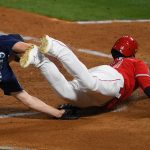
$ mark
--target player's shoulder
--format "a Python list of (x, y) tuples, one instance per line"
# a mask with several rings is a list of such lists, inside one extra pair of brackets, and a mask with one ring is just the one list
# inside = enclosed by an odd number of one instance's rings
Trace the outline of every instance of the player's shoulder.
[(134, 63), (144, 63), (144, 61), (138, 58), (124, 58), (124, 61), (130, 61)]

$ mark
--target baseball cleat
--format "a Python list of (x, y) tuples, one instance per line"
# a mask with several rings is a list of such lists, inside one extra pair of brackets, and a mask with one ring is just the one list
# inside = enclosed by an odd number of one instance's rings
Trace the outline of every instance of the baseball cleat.
[(41, 45), (39, 47), (39, 51), (44, 54), (48, 53), (48, 52), (52, 46), (52, 38), (51, 38), (47, 35), (45, 35), (45, 36), (41, 38)]
[(22, 68), (26, 68), (27, 67), (31, 64), (34, 64), (34, 59), (37, 57), (38, 49), (36, 45), (31, 45), (25, 52), (23, 56), (21, 57), (20, 61), (20, 65)]

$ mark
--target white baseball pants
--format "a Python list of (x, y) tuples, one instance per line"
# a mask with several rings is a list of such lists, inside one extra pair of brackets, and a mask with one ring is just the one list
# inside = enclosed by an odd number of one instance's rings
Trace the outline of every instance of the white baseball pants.
[(74, 78), (75, 79), (71, 81), (67, 81), (63, 74), (61, 73), (54, 63), (49, 60), (50, 59), (45, 59), (41, 64), (39, 68), (44, 76), (48, 81), (50, 84), (59, 95), (66, 99), (73, 100), (77, 100), (80, 98), (87, 98), (86, 96), (86, 92), (90, 91), (94, 91), (107, 96), (118, 97), (119, 99), (120, 93), (119, 95), (120, 87), (121, 89), (124, 85), (124, 80), (122, 75), (116, 70), (110, 66), (108, 65), (104, 65), (92, 68), (88, 70), (86, 67), (75, 55), (65, 44), (59, 41), (52, 38), (51, 37), (52, 46), (49, 50), (49, 55), (50, 55), (57, 58)]

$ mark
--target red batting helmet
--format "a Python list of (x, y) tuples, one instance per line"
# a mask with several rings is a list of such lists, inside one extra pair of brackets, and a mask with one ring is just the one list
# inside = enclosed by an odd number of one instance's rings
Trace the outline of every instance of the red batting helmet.
[(112, 48), (112, 49), (117, 51), (124, 55), (126, 57), (134, 56), (137, 51), (138, 45), (136, 41), (130, 36), (122, 36), (122, 37), (118, 39)]

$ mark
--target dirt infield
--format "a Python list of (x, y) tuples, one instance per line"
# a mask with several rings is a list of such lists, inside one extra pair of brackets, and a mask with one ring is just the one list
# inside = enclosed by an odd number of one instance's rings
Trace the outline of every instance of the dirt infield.
[[(54, 150), (131, 150), (150, 150), (150, 103), (149, 99), (143, 99), (128, 106), (128, 108), (121, 112), (114, 112), (102, 114), (88, 115), (83, 116), (81, 119), (72, 121), (63, 121), (55, 120), (44, 114), (39, 114), (28, 116), (1, 118), (0, 121), (0, 149), (11, 149), (5, 147), (18, 147), (21, 149)], [(7, 33), (19, 33), (23, 35), (38, 38), (46, 34), (48, 34), (53, 37), (59, 39), (75, 48), (79, 48), (90, 49), (103, 52), (110, 54), (110, 49), (116, 39), (125, 34), (129, 34), (136, 38), (139, 43), (140, 49), (137, 57), (144, 59), (146, 62), (150, 62), (150, 23), (123, 23), (101, 24), (81, 25), (74, 23), (52, 19), (34, 14), (18, 11), (11, 9), (0, 8), (0, 31)], [(41, 75), (38, 70), (33, 67), (32, 66), (26, 69), (21, 69), (17, 63), (13, 62), (11, 65), (15, 72), (20, 82), (28, 92), (40, 98), (45, 102), (51, 105), (56, 106), (63, 102), (50, 87), (45, 79)], [(31, 112), (29, 109), (22, 104), (11, 97), (4, 96), (2, 92), (0, 94), (0, 116), (14, 113)], [(82, 53), (75, 51), (75, 52), (84, 63), (89, 67), (107, 63), (108, 63), (112, 60), (110, 59)], [(69, 79), (70, 77), (60, 65), (61, 69)]]

